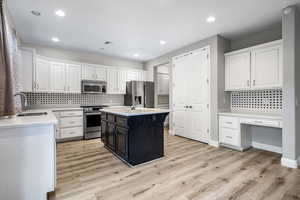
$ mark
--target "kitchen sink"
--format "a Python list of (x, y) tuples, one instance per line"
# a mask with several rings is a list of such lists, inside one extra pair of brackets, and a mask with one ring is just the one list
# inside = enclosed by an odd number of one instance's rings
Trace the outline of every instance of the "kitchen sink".
[(16, 115), (19, 117), (32, 116), (38, 116), (47, 115), (47, 112), (30, 112), (26, 113), (22, 113)]

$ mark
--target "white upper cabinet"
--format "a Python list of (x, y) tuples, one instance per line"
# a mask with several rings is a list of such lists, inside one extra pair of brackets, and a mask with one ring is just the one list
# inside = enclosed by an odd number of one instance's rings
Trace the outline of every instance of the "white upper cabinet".
[(139, 76), (138, 73), (138, 71), (128, 71), (127, 74), (127, 80), (130, 81), (137, 81)]
[(118, 85), (118, 70), (114, 69), (108, 69), (107, 72), (108, 75), (107, 80), (107, 93), (112, 94), (118, 94), (119, 90)]
[(66, 64), (64, 63), (51, 62), (51, 75), (52, 91), (55, 92), (65, 92), (67, 91), (66, 70)]
[(23, 92), (32, 92), (34, 88), (33, 85), (34, 63), (35, 65), (35, 53), (34, 49), (25, 48), (21, 48), (20, 52), (19, 50), (20, 61), (19, 70), (18, 81), (20, 85), (20, 91)]
[(85, 65), (84, 68), (83, 78), (86, 80), (94, 80), (103, 81), (107, 81), (107, 72), (106, 67), (98, 65)]
[(282, 87), (283, 68), (282, 53), (282, 41), (276, 41), (238, 51), (225, 54), (225, 89), (228, 91), (238, 90), (261, 89), (274, 89)]
[(81, 93), (81, 79), (82, 69), (81, 65), (77, 64), (67, 64), (67, 90), (72, 93)]
[(226, 85), (226, 90), (232, 90), (230, 89), (237, 90), (250, 89), (250, 64), (251, 62), (250, 57), (250, 53), (249, 51), (241, 53), (235, 54), (233, 54), (225, 56), (225, 69), (226, 79), (225, 87)]
[(268, 88), (278, 88), (282, 87), (282, 71), (283, 67), (282, 54), (282, 47), (283, 46), (279, 45), (273, 47), (265, 48), (252, 51), (251, 58), (251, 73), (252, 81), (251, 86), (253, 89)]
[(51, 75), (50, 77), (51, 71), (51, 62), (45, 59), (39, 58), (36, 59), (35, 76), (35, 84), (34, 82), (36, 92), (47, 92), (51, 91)]
[(118, 72), (118, 84), (119, 94), (126, 94), (126, 88), (127, 76), (127, 72), (122, 70), (121, 70), (119, 71)]

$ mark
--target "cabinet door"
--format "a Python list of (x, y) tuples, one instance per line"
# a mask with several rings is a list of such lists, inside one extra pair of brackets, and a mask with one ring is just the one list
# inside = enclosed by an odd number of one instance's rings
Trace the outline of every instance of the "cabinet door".
[(252, 58), (251, 67), (251, 77), (252, 81), (251, 86), (254, 89), (267, 89), (278, 88), (282, 87), (282, 65), (283, 67), (282, 58), (282, 46), (274, 46), (276, 47), (271, 47), (252, 51), (251, 54), (251, 60)]
[(126, 159), (128, 158), (128, 130), (124, 128), (118, 127), (116, 127), (116, 153), (123, 158)]
[(127, 81), (137, 81), (138, 80), (138, 76), (139, 76), (137, 71), (128, 71), (127, 74)]
[(110, 149), (115, 150), (115, 125), (111, 123), (108, 123), (107, 130), (107, 145)]
[(49, 61), (42, 59), (38, 58), (36, 61), (35, 73), (35, 77), (36, 91), (39, 92), (49, 92), (51, 89), (51, 64)]
[(111, 94), (118, 94), (119, 91), (118, 86), (118, 71), (114, 69), (108, 69), (107, 72), (108, 72), (107, 89), (108, 93)]
[(52, 91), (55, 92), (63, 92), (67, 91), (66, 84), (66, 65), (63, 63), (61, 63), (51, 62), (51, 75)]
[(172, 95), (173, 97), (173, 103), (172, 108), (173, 106), (172, 121), (172, 128), (174, 132), (175, 135), (183, 136), (186, 137), (185, 126), (186, 128), (186, 108), (187, 104), (186, 99), (187, 90), (186, 86), (187, 82), (186, 69), (186, 63), (184, 58), (180, 58), (180, 59), (173, 60), (173, 83), (172, 81), (173, 91)]
[(209, 115), (210, 99), (209, 95), (210, 93), (210, 67), (208, 59), (208, 49), (204, 49), (196, 52), (186, 58), (187, 60), (187, 70), (186, 74), (188, 75), (189, 79), (187, 82), (187, 95), (187, 102), (188, 107), (187, 112), (187, 122), (185, 130), (190, 138), (199, 141), (204, 142), (208, 142), (209, 138), (209, 121), (210, 113)]
[(126, 89), (127, 75), (126, 71), (119, 71), (118, 74), (118, 89), (119, 89), (118, 93), (121, 94), (126, 94)]
[(34, 50), (27, 49), (23, 49), (19, 51), (20, 55), (20, 62), (21, 62), (19, 70), (20, 74), (18, 77), (19, 78), (20, 90), (22, 92), (32, 92), (33, 90), (33, 80), (34, 58)]
[(104, 145), (107, 145), (107, 139), (108, 135), (107, 122), (105, 121), (101, 121), (101, 139)]
[(246, 52), (230, 55), (226, 55), (225, 58), (225, 89), (230, 91), (231, 90), (235, 90), (250, 89), (250, 52)]
[(107, 71), (105, 67), (95, 66), (95, 79), (99, 81), (107, 81)]
[(68, 85), (67, 83), (68, 88), (68, 92), (75, 93), (80, 93), (81, 91), (81, 65), (71, 64), (67, 64), (67, 79)]
[(157, 81), (158, 85), (158, 95), (168, 95), (169, 93), (169, 75), (167, 74), (158, 74), (157, 79), (158, 77)]
[(85, 80), (95, 80), (96, 78), (96, 74), (95, 67), (90, 65), (85, 65), (84, 68), (84, 76), (83, 76)]

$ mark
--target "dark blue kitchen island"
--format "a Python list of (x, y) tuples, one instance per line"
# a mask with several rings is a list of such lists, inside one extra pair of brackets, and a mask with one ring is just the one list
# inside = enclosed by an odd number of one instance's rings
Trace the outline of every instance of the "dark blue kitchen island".
[(152, 161), (164, 157), (164, 122), (169, 112), (168, 110), (160, 109), (138, 108), (133, 110), (128, 107), (122, 107), (120, 108), (110, 108), (101, 110), (101, 135), (102, 141), (107, 149), (127, 164), (133, 166)]

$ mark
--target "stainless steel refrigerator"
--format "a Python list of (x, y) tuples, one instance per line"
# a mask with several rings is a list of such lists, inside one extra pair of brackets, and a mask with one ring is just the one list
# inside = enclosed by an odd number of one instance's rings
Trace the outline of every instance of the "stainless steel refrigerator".
[(126, 83), (126, 93), (125, 97), (124, 102), (126, 106), (132, 106), (150, 108), (154, 108), (154, 82), (144, 81), (130, 81)]

